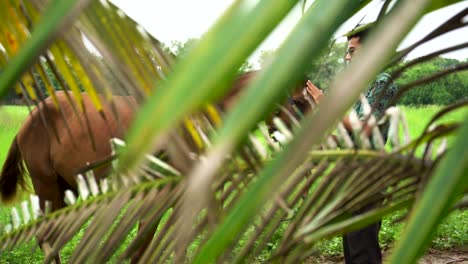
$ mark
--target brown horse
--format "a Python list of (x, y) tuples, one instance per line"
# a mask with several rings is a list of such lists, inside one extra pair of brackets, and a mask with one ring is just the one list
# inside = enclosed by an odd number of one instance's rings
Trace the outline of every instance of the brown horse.
[[(17, 183), (24, 185), (24, 178), (25, 166), (31, 178), (34, 189), (40, 200), (42, 210), (46, 200), (51, 202), (54, 210), (64, 207), (64, 191), (68, 189), (76, 190), (75, 176), (78, 169), (84, 167), (87, 163), (99, 160), (109, 155), (111, 151), (109, 139), (113, 137), (122, 138), (125, 130), (131, 122), (136, 102), (132, 97), (114, 96), (113, 101), (114, 106), (104, 103), (102, 113), (98, 112), (92, 104), (90, 97), (86, 94), (82, 94), (83, 98), (83, 107), (87, 115), (80, 114), (75, 100), (68, 101), (70, 96), (63, 92), (57, 92), (56, 97), (61, 110), (56, 107), (51, 97), (43, 101), (32, 111), (23, 124), (12, 143), (0, 176), (0, 190), (2, 201), (6, 202), (12, 200), (15, 196)], [(95, 171), (97, 178), (105, 174), (105, 169), (99, 169)], [(118, 115), (114, 114), (112, 108), (116, 109)], [(106, 101), (101, 98), (102, 102)]]
[[(82, 107), (86, 114), (76, 109), (80, 107), (67, 92), (57, 92), (56, 97), (61, 110), (58, 109), (50, 97), (41, 102), (30, 114), (23, 124), (12, 143), (0, 175), (0, 195), (3, 202), (11, 201), (15, 196), (18, 185), (25, 186), (24, 174), (27, 169), (31, 178), (33, 187), (40, 200), (41, 209), (45, 209), (45, 201), (51, 201), (53, 211), (65, 207), (64, 198), (64, 192), (69, 189), (76, 192), (77, 186), (75, 179), (76, 173), (89, 164), (106, 159), (110, 156), (111, 148), (109, 140), (114, 137), (123, 138), (125, 130), (130, 126), (135, 110), (138, 106), (136, 101), (133, 97), (113, 96), (112, 104), (104, 103), (102, 112), (98, 112), (92, 104), (90, 96), (82, 93)], [(233, 87), (219, 105), (223, 109), (229, 109), (241, 91), (257, 73), (249, 72), (239, 76), (234, 83)], [(299, 111), (306, 112), (310, 107), (304, 97), (301, 89), (297, 89), (285, 107), (291, 111), (296, 112), (299, 106)], [(108, 172), (109, 166), (94, 170), (97, 179), (102, 177)], [(290, 123), (288, 117), (281, 117), (286, 123)], [(302, 83), (300, 88), (305, 87)], [(106, 102), (102, 97), (102, 102)]]

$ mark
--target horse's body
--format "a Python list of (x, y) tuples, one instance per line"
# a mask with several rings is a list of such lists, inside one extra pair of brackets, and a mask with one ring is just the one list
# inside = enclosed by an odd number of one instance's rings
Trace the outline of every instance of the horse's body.
[[(86, 115), (78, 110), (79, 106), (75, 102), (71, 105), (69, 98), (74, 98), (65, 92), (57, 92), (56, 97), (61, 110), (54, 105), (52, 98), (48, 98), (39, 104), (30, 114), (23, 124), (12, 143), (0, 176), (0, 193), (3, 203), (14, 199), (18, 183), (24, 185), (24, 173), (27, 167), (35, 192), (39, 197), (41, 208), (45, 208), (45, 201), (51, 201), (53, 211), (65, 207), (64, 194), (67, 188), (76, 192), (76, 173), (96, 162), (108, 159), (111, 153), (110, 140), (113, 137), (123, 138), (125, 131), (129, 126), (133, 118), (133, 114), (137, 106), (136, 100), (129, 96), (113, 96), (113, 106), (105, 102), (101, 113), (96, 110), (88, 94), (83, 94), (83, 104)], [(226, 110), (232, 107), (240, 92), (257, 72), (249, 72), (239, 76), (235, 81), (230, 91), (219, 104), (220, 109)], [(301, 90), (296, 89), (296, 93), (289, 100), (304, 103), (306, 103)], [(109, 166), (93, 170), (97, 179), (105, 175), (109, 168)], [(289, 117), (284, 116), (281, 118), (288, 123)], [(291, 104), (285, 107), (292, 111)], [(137, 255), (142, 255), (141, 250)]]
[[(24, 163), (31, 178), (36, 193), (39, 197), (42, 209), (46, 200), (52, 202), (53, 211), (64, 206), (64, 193), (66, 189), (76, 190), (75, 175), (82, 169), (95, 162), (107, 159), (110, 155), (111, 149), (109, 140), (113, 137), (123, 138), (124, 133), (133, 119), (133, 114), (137, 106), (136, 100), (130, 96), (114, 96), (111, 105), (101, 98), (104, 105), (101, 113), (96, 110), (89, 95), (83, 93), (83, 107), (87, 115), (82, 114), (71, 93), (57, 92), (56, 97), (61, 109), (57, 108), (50, 97), (41, 102), (30, 114), (23, 124), (12, 143), (0, 176), (0, 194), (3, 202), (7, 202), (13, 199), (16, 193), (17, 185), (23, 183)], [(256, 70), (239, 75), (227, 95), (220, 101), (219, 106), (224, 110), (229, 109), (234, 103), (240, 93), (257, 73)], [(296, 89), (296, 93), (291, 96), (290, 100), (297, 102), (303, 97), (301, 90)], [(109, 168), (105, 167), (94, 171), (97, 178), (102, 177)], [(289, 118), (283, 112), (278, 114), (287, 124)], [(291, 104), (285, 106), (292, 112)], [(303, 99), (302, 105), (307, 104)]]
[[(23, 161), (31, 177), (32, 183), (36, 193), (39, 197), (43, 209), (45, 199), (52, 202), (53, 210), (59, 209), (64, 206), (64, 193), (66, 189), (76, 190), (75, 176), (78, 170), (93, 162), (100, 160), (108, 156), (111, 152), (109, 139), (113, 137), (123, 137), (124, 131), (131, 122), (136, 102), (132, 97), (114, 96), (113, 101), (117, 114), (113, 113), (110, 104), (104, 103), (102, 115), (96, 110), (87, 94), (83, 94), (83, 105), (87, 115), (82, 114), (69, 103), (65, 92), (57, 92), (56, 97), (61, 109), (57, 109), (50, 97), (39, 104), (26, 119), (12, 143), (0, 177), (0, 191), (3, 201), (9, 201), (15, 196), (17, 183), (23, 180)], [(105, 169), (96, 169), (95, 173), (98, 178), (105, 174)], [(74, 107), (79, 108), (75, 102)]]

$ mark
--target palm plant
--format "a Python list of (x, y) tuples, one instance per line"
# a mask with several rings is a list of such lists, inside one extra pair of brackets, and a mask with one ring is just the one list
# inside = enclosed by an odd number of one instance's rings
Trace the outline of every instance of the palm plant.
[[(416, 139), (399, 144), (398, 127), (402, 116), (395, 110), (387, 116), (393, 124), (392, 151), (366, 149), (366, 140), (348, 148), (337, 149), (324, 143), (338, 119), (344, 115), (375, 75), (388, 64), (399, 62), (415, 45), (400, 53), (393, 52), (409, 30), (424, 14), (459, 1), (400, 0), (390, 9), (390, 1), (384, 1), (372, 42), (365, 47), (368, 52), (362, 55), (335, 80), (329, 94), (318, 109), (305, 117), (294, 131), (291, 140), (279, 149), (277, 145), (262, 145), (251, 133), (283, 97), (285, 90), (302, 77), (307, 63), (319, 55), (336, 29), (370, 1), (314, 1), (277, 53), (275, 58), (249, 86), (232, 109), (221, 116), (210, 104), (226, 93), (239, 68), (245, 60), (299, 1), (279, 1), (273, 6), (265, 0), (253, 5), (241, 0), (235, 2), (186, 57), (178, 61), (162, 50), (159, 43), (113, 5), (104, 1), (23, 1), (3, 0), (3, 17), (9, 17), (1, 22), (0, 61), (4, 67), (0, 80), (0, 97), (14, 85), (32, 105), (45, 98), (38, 86), (41, 82), (50, 94), (54, 94), (54, 80), (65, 90), (70, 90), (79, 103), (82, 89), (91, 95), (96, 109), (102, 110), (102, 102), (96, 94), (104, 94), (109, 103), (115, 93), (133, 94), (142, 104), (126, 139), (126, 146), (117, 150), (120, 154), (111, 179), (111, 189), (89, 187), (95, 196), (89, 199), (82, 190), (80, 201), (54, 213), (37, 216), (0, 237), (2, 251), (17, 246), (35, 235), (46, 237), (51, 247), (44, 258), (46, 262), (51, 260), (68, 241), (87, 225), (86, 229), (71, 258), (70, 262), (107, 261), (115, 254), (139, 219), (146, 219), (143, 228), (118, 255), (119, 261), (131, 257), (147, 239), (151, 240), (140, 262), (164, 261), (205, 263), (217, 261), (242, 262), (256, 259), (276, 234), (281, 238), (267, 260), (291, 263), (307, 257), (317, 241), (361, 227), (401, 208), (412, 208), (407, 229), (391, 258), (391, 263), (412, 263), (423, 252), (430, 238), (431, 230), (460, 202), (468, 189), (466, 140), (468, 117), (460, 124), (428, 129)], [(429, 151), (434, 140), (450, 133), (458, 135), (453, 148), (433, 159)], [(442, 33), (464, 26), (465, 9), (421, 41), (418, 45)], [(178, 169), (146, 154), (166, 142), (171, 159)], [(377, 208), (357, 217), (349, 213), (377, 199), (385, 201)], [(424, 144), (428, 151), (424, 158), (414, 157), (414, 150)], [(462, 103), (448, 108), (439, 114), (467, 105)], [(458, 65), (455, 70), (465, 70), (467, 65)], [(347, 141), (347, 135), (338, 133), (340, 139)], [(158, 227), (154, 238), (150, 231)], [(92, 43), (91, 49), (84, 39)]]

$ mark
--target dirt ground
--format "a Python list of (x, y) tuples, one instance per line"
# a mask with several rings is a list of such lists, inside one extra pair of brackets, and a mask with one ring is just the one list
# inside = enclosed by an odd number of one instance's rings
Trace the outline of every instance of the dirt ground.
[(460, 250), (444, 251), (435, 251), (431, 250), (417, 263), (422, 264), (456, 264), (468, 264), (468, 249), (464, 250)]
[[(468, 247), (467, 249), (452, 250), (446, 251), (430, 250), (416, 263), (421, 264), (468, 264)], [(311, 257), (306, 260), (303, 264), (333, 264), (344, 263), (343, 256), (331, 257), (315, 256), (317, 257)], [(384, 259), (388, 254), (389, 253), (384, 253)]]

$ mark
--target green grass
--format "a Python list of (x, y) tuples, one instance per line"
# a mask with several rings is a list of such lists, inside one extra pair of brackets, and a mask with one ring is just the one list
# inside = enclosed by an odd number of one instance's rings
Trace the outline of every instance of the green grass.
[[(405, 114), (406, 119), (409, 126), (409, 132), (412, 139), (415, 138), (421, 134), (432, 117), (441, 110), (441, 106), (425, 106), (416, 108), (414, 107), (400, 107)], [(458, 121), (463, 119), (468, 113), (468, 108), (465, 108), (457, 110), (447, 114), (440, 119), (434, 124), (446, 123), (450, 123)], [(449, 147), (451, 145), (454, 139), (454, 136), (449, 136), (447, 139)], [(423, 152), (423, 148), (419, 147), (416, 153), (418, 156), (422, 156)], [(437, 147), (440, 141), (436, 141), (435, 146)]]
[[(468, 211), (454, 211), (436, 231), (436, 236), (432, 243), (432, 248), (441, 250), (466, 247), (468, 244)], [(0, 108), (0, 163), (3, 163), (12, 140), (19, 129), (28, 112), (27, 108), (9, 106)], [(41, 263), (43, 259), (42, 252), (38, 249), (34, 240), (33, 240), (9, 252), (4, 252), (0, 254), (0, 264), (7, 263)], [(412, 138), (420, 134), (431, 117), (441, 109), (437, 106), (426, 106), (428, 107), (416, 108), (402, 107), (408, 121), (410, 128), (410, 134)], [(398, 239), (403, 228), (403, 224), (394, 222), (402, 217), (403, 212), (398, 212), (383, 220), (382, 228), (380, 234), (380, 239), (381, 243), (384, 248), (389, 248), (394, 241)], [(341, 238), (335, 238), (330, 240), (321, 242), (316, 246), (319, 254), (329, 256), (342, 254)], [(10, 215), (11, 209), (0, 204), (0, 237), (4, 231), (4, 226), (10, 222)], [(62, 260), (66, 261), (71, 255), (74, 247), (79, 241), (80, 235), (72, 240), (61, 252)], [(460, 120), (468, 113), (468, 109), (464, 109), (450, 114), (440, 121), (453, 121)], [(135, 235), (136, 230), (133, 230), (131, 236)], [(451, 139), (448, 140), (450, 145)]]
[(18, 106), (7, 106), (5, 107), (0, 107), (0, 160), (2, 164), (7, 154), (7, 152), (13, 139), (18, 131), (23, 121), (26, 117), (29, 111), (26, 107)]

